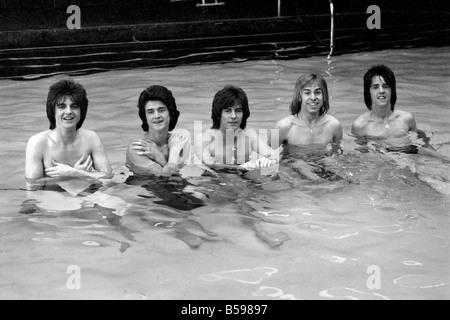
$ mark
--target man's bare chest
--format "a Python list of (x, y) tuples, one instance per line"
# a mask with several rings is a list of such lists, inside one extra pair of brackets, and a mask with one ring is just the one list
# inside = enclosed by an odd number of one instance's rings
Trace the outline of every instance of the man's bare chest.
[(73, 167), (83, 156), (85, 161), (90, 154), (91, 156), (91, 151), (89, 147), (85, 145), (81, 144), (76, 144), (68, 146), (62, 146), (61, 144), (53, 143), (49, 143), (44, 153), (43, 160), (45, 169), (55, 165), (51, 161), (55, 161), (59, 163), (68, 165)]

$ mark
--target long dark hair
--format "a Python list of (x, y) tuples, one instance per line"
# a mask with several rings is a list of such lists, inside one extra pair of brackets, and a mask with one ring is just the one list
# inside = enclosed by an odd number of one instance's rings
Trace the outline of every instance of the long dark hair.
[(224, 88), (217, 92), (213, 100), (212, 107), (212, 116), (211, 116), (213, 123), (212, 129), (220, 129), (222, 112), (225, 109), (231, 108), (238, 105), (242, 108), (243, 112), (243, 118), (240, 127), (245, 130), (247, 124), (247, 120), (250, 116), (250, 113), (247, 95), (241, 88), (232, 85), (228, 85), (224, 87)]
[(145, 132), (149, 132), (149, 125), (147, 121), (146, 112), (145, 107), (148, 101), (160, 101), (168, 108), (170, 119), (169, 127), (169, 131), (172, 131), (176, 126), (180, 113), (177, 109), (175, 98), (173, 96), (172, 92), (163, 86), (155, 85), (149, 87), (142, 92), (139, 98), (138, 102), (139, 116), (142, 121), (142, 128)]
[(364, 82), (364, 100), (366, 105), (369, 110), (372, 110), (372, 101), (370, 91), (370, 86), (371, 88), (373, 78), (377, 76), (381, 76), (389, 87), (391, 88), (391, 106), (392, 112), (395, 108), (395, 105), (397, 100), (396, 85), (396, 81), (394, 73), (391, 69), (384, 65), (376, 65), (369, 69), (366, 73), (363, 78)]
[(69, 97), (73, 100), (74, 104), (78, 105), (80, 107), (81, 115), (80, 121), (77, 124), (77, 130), (81, 128), (85, 120), (88, 108), (88, 101), (86, 91), (82, 85), (71, 80), (63, 80), (56, 83), (50, 87), (47, 99), (46, 107), (47, 115), (48, 119), (50, 123), (50, 130), (56, 129), (55, 109), (56, 105), (64, 98)]

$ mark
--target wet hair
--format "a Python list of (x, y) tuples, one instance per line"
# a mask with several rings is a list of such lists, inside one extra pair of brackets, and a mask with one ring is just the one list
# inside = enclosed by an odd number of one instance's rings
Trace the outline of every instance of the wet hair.
[(149, 87), (142, 92), (139, 98), (138, 102), (139, 116), (142, 121), (142, 128), (145, 132), (149, 132), (149, 125), (147, 121), (145, 106), (150, 101), (159, 101), (163, 103), (167, 108), (169, 112), (170, 120), (169, 127), (169, 131), (173, 131), (176, 126), (180, 113), (177, 109), (175, 98), (173, 96), (172, 92), (163, 86), (155, 85)]
[(63, 80), (56, 83), (50, 87), (47, 99), (46, 108), (47, 106), (47, 116), (50, 123), (50, 130), (54, 130), (56, 128), (55, 109), (57, 104), (61, 102), (61, 100), (69, 97), (74, 101), (72, 102), (80, 107), (81, 115), (80, 121), (77, 124), (77, 130), (80, 129), (83, 124), (86, 117), (88, 106), (88, 101), (86, 91), (82, 85), (71, 80)]
[(224, 88), (217, 92), (213, 100), (212, 107), (212, 116), (213, 124), (212, 129), (220, 129), (222, 113), (223, 110), (239, 105), (243, 111), (243, 118), (240, 127), (241, 129), (245, 129), (247, 125), (247, 120), (250, 116), (250, 113), (247, 95), (241, 88), (232, 85), (228, 85), (224, 87)]
[(377, 76), (381, 76), (384, 80), (387, 85), (391, 88), (391, 109), (394, 110), (397, 99), (396, 86), (396, 81), (394, 73), (391, 69), (384, 65), (376, 65), (369, 69), (364, 76), (363, 81), (364, 79), (364, 97), (365, 103), (368, 109), (372, 111), (372, 101), (370, 91), (370, 86), (371, 88), (373, 78)]
[(329, 102), (329, 97), (327, 84), (325, 80), (321, 75), (312, 73), (313, 74), (305, 74), (300, 76), (296, 83), (294, 91), (294, 95), (293, 99), (291, 103), (290, 110), (292, 115), (297, 115), (301, 112), (302, 97), (302, 93), (303, 89), (312, 84), (317, 83), (318, 87), (322, 90), (324, 98), (323, 101), (323, 105), (319, 111), (319, 116), (323, 115), (327, 113), (330, 107)]

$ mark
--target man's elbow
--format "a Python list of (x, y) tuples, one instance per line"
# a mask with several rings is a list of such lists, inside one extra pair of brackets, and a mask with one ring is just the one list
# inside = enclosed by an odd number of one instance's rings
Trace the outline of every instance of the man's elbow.
[(108, 180), (113, 178), (114, 176), (114, 175), (111, 169), (105, 172), (103, 172), (102, 180), (103, 179), (108, 179)]
[(360, 128), (357, 125), (353, 124), (351, 130), (351, 134), (358, 137), (361, 136), (362, 136)]
[(39, 179), (35, 179), (27, 178), (26, 176), (25, 181), (26, 179), (25, 185), (25, 189), (28, 191), (38, 191), (43, 189), (45, 185), (45, 183), (44, 182), (40, 182)]
[(154, 163), (146, 166), (141, 165), (134, 163), (127, 163), (127, 167), (131, 170), (130, 171), (137, 175), (146, 176), (161, 176), (163, 170), (162, 167)]

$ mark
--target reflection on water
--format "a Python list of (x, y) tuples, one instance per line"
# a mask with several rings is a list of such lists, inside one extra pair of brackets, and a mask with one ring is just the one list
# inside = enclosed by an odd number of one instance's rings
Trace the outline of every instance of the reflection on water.
[[(108, 184), (61, 183), (57, 188), (30, 193), (23, 191), (23, 158), (27, 138), (46, 127), (45, 98), (49, 85), (59, 79), (44, 79), (31, 83), (0, 82), (0, 94), (3, 100), (0, 137), (3, 180), (0, 201), (0, 298), (121, 299), (391, 299), (444, 299), (449, 297), (449, 164), (445, 158), (450, 157), (449, 98), (441, 90), (449, 80), (441, 75), (447, 71), (448, 49), (415, 49), (405, 52), (392, 51), (354, 54), (333, 58), (332, 67), (321, 57), (280, 63), (271, 61), (155, 70), (132, 70), (86, 76), (76, 79), (86, 86), (91, 103), (86, 126), (99, 132), (115, 171), (114, 180)], [(221, 171), (202, 175), (202, 170), (192, 169), (183, 177), (154, 179), (134, 176), (124, 167), (126, 148), (140, 130), (136, 105), (140, 91), (152, 83), (161, 83), (173, 90), (181, 111), (179, 127), (192, 131), (194, 121), (202, 121), (205, 127), (210, 123), (209, 111), (214, 93), (229, 82), (242, 86), (248, 92), (252, 113), (250, 127), (269, 128), (287, 112), (295, 81), (300, 73), (312, 69), (332, 71), (328, 78), (332, 112), (345, 127), (341, 153), (332, 155), (326, 146), (286, 148), (278, 173), (264, 177), (247, 170)], [(419, 126), (431, 139), (409, 136), (409, 142), (374, 140), (358, 141), (349, 135), (351, 121), (365, 110), (362, 98), (362, 77), (368, 64), (387, 59), (398, 76), (399, 107), (414, 113)], [(81, 290), (69, 290), (66, 285), (70, 265), (79, 266), (82, 273)], [(375, 265), (381, 272), (380, 287), (375, 289), (367, 284)], [(424, 152), (427, 143), (444, 157)]]

